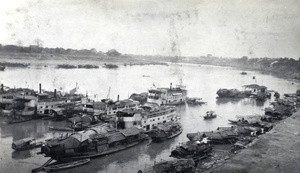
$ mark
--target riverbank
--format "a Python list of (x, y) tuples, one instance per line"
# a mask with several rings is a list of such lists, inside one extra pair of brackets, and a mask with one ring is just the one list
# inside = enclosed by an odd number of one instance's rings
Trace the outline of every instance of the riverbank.
[(300, 168), (300, 110), (288, 118), (280, 122), (269, 132), (264, 135), (259, 136), (256, 140), (251, 143), (248, 147), (230, 159), (226, 160), (223, 165), (214, 169), (207, 171), (207, 173), (273, 173), (283, 173), (281, 172), (290, 173), (294, 173), (299, 172)]

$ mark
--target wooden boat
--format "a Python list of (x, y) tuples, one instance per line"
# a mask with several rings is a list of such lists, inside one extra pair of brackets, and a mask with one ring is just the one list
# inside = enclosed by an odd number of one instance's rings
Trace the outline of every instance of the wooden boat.
[(12, 143), (12, 149), (17, 150), (24, 150), (36, 148), (41, 146), (42, 144), (42, 142), (36, 142), (36, 139), (32, 138), (26, 138), (28, 139), (23, 139), (16, 141)]
[(249, 122), (243, 118), (240, 120), (241, 119), (237, 120), (228, 120), (231, 124), (242, 125), (249, 125)]
[(79, 166), (86, 164), (90, 162), (90, 159), (88, 158), (86, 159), (84, 159), (70, 162), (58, 164), (57, 163), (51, 164), (48, 165), (43, 167), (43, 170), (48, 171), (57, 171), (59, 170), (71, 168)]
[(153, 142), (159, 142), (167, 140), (175, 137), (181, 134), (183, 130), (181, 126), (178, 122), (170, 121), (162, 124), (159, 124), (155, 129), (151, 130), (148, 134), (152, 139)]
[(63, 139), (55, 139), (47, 141), (41, 148), (41, 154), (45, 154), (46, 157), (50, 157), (58, 161), (62, 161), (68, 159), (80, 159), (89, 158), (107, 155), (116, 152), (123, 150), (136, 145), (144, 141), (147, 135), (143, 134), (143, 131), (139, 129), (134, 127), (126, 129), (119, 130), (112, 127), (108, 124), (101, 124), (93, 127), (87, 130), (75, 133)]
[(182, 173), (186, 172), (193, 173), (195, 169), (195, 163), (193, 159), (175, 159), (177, 160), (169, 161), (154, 162), (154, 165), (150, 167), (145, 167), (144, 171), (139, 171), (138, 173), (142, 172), (147, 173), (163, 173), (170, 172), (168, 173), (182, 172)]
[(213, 111), (207, 111), (206, 114), (206, 116), (204, 116), (204, 119), (210, 119), (218, 117), (217, 116), (217, 114)]
[(8, 120), (5, 122), (8, 124), (13, 124), (20, 123), (32, 120), (34, 118), (23, 118), (19, 119), (16, 118)]
[(205, 104), (208, 102), (204, 102), (203, 103), (202, 98), (188, 98), (187, 101), (188, 104), (199, 105)]
[(51, 130), (64, 131), (74, 131), (74, 129), (67, 127), (59, 127), (49, 126), (48, 128)]
[(180, 146), (177, 146), (173, 151), (172, 149), (170, 157), (173, 157), (179, 159), (190, 159), (200, 160), (206, 158), (212, 151), (212, 145), (209, 143), (204, 143), (197, 141), (196, 142), (192, 141), (188, 141)]

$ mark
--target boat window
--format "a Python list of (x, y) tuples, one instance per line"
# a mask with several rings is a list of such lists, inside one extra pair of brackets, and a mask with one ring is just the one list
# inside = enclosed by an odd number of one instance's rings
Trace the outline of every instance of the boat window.
[(160, 118), (157, 119), (160, 120)]

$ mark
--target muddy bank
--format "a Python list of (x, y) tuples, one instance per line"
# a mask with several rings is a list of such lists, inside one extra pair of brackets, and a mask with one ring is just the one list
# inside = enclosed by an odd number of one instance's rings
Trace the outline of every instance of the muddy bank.
[(262, 172), (267, 173), (283, 173), (281, 172), (290, 173), (295, 173), (300, 171), (300, 110), (288, 118), (280, 122), (269, 132), (264, 135), (259, 136), (258, 138), (245, 149), (230, 159), (225, 161), (224, 164), (212, 170), (206, 172), (219, 173), (258, 173)]

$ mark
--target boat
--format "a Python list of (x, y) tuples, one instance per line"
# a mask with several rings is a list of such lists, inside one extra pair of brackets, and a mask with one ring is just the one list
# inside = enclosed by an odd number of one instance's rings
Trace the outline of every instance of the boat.
[(155, 103), (159, 105), (177, 105), (185, 103), (187, 99), (187, 91), (183, 85), (177, 85), (176, 87), (172, 87), (172, 82), (170, 85), (170, 88), (155, 88), (157, 87), (148, 90), (148, 95), (147, 102)]
[(201, 140), (202, 141), (189, 141), (184, 144), (181, 145), (176, 147), (175, 149), (171, 151), (171, 153), (170, 157), (173, 157), (179, 159), (191, 159), (198, 160), (203, 159), (209, 156), (209, 155), (212, 151), (212, 146), (209, 142)]
[(231, 124), (242, 125), (249, 125), (249, 123), (247, 119), (246, 121), (243, 117), (242, 119), (236, 120), (228, 120)]
[(203, 103), (202, 98), (199, 98), (196, 97), (192, 98), (187, 98), (187, 103), (189, 104), (196, 105), (200, 105), (205, 104), (208, 102), (204, 102)]
[(144, 171), (139, 171), (136, 173), (168, 173), (175, 173), (179, 172), (184, 173), (193, 173), (195, 170), (195, 163), (193, 159), (175, 159), (177, 160), (168, 161), (154, 162), (154, 165), (150, 167), (145, 167)]
[(204, 119), (212, 119), (217, 117), (217, 114), (213, 111), (207, 111), (205, 117), (204, 115)]
[(34, 119), (32, 118), (25, 118), (19, 117), (21, 118), (13, 118), (6, 121), (7, 124), (13, 124), (25, 122), (26, 122)]
[(243, 72), (245, 71), (241, 72), (241, 75), (247, 75), (247, 72)]
[(74, 133), (62, 139), (56, 139), (48, 140), (41, 148), (41, 152), (38, 154), (44, 154), (45, 157), (50, 157), (58, 161), (62, 161), (72, 159), (82, 159), (103, 156), (126, 149), (133, 146), (137, 145), (145, 140), (148, 136), (144, 134), (142, 130), (134, 127), (126, 129), (119, 130), (113, 127), (109, 124), (101, 124), (103, 125), (98, 125), (84, 131)]
[(106, 64), (106, 63), (101, 67), (111, 69), (118, 68), (118, 65), (112, 64)]
[(267, 88), (266, 86), (263, 86), (255, 84), (248, 84), (250, 85), (246, 85), (242, 86), (243, 90), (241, 91), (237, 89), (219, 89), (217, 92), (217, 96), (218, 94), (219, 98), (240, 98), (253, 97), (255, 98), (260, 95), (268, 95)]
[(65, 163), (55, 163), (47, 165), (42, 168), (42, 170), (47, 171), (57, 171), (61, 170), (75, 167), (80, 166), (86, 164), (90, 162), (90, 159), (88, 158), (86, 159), (80, 159), (82, 160), (73, 161)]
[(24, 139), (23, 139), (16, 141), (12, 143), (12, 149), (19, 151), (20, 150), (26, 150), (35, 148), (39, 147), (44, 143), (40, 142), (36, 142), (36, 139), (32, 138), (26, 138)]
[(242, 91), (240, 91), (236, 89), (222, 89), (222, 88), (218, 90), (217, 93), (218, 97), (221, 98), (243, 98), (247, 97), (246, 93)]
[(151, 137), (153, 142), (159, 142), (167, 140), (175, 137), (181, 134), (183, 130), (181, 126), (178, 122), (170, 121), (165, 123), (157, 125), (153, 130), (149, 131), (148, 135)]
[(238, 139), (238, 135), (239, 135), (236, 131), (236, 129), (231, 127), (219, 128), (218, 129), (217, 131), (205, 132), (188, 133), (187, 136), (190, 141), (209, 141), (210, 143), (217, 144), (230, 144), (234, 142)]
[(148, 103), (148, 102), (139, 108), (140, 109), (134, 108), (126, 109), (122, 111), (118, 111), (117, 113), (116, 122), (118, 128), (123, 129), (129, 128), (131, 127), (135, 127), (143, 129), (146, 132), (148, 132), (158, 125), (161, 124), (165, 123), (169, 121), (178, 121), (180, 117), (176, 114), (176, 110), (174, 106), (158, 106), (157, 104), (153, 103)]

